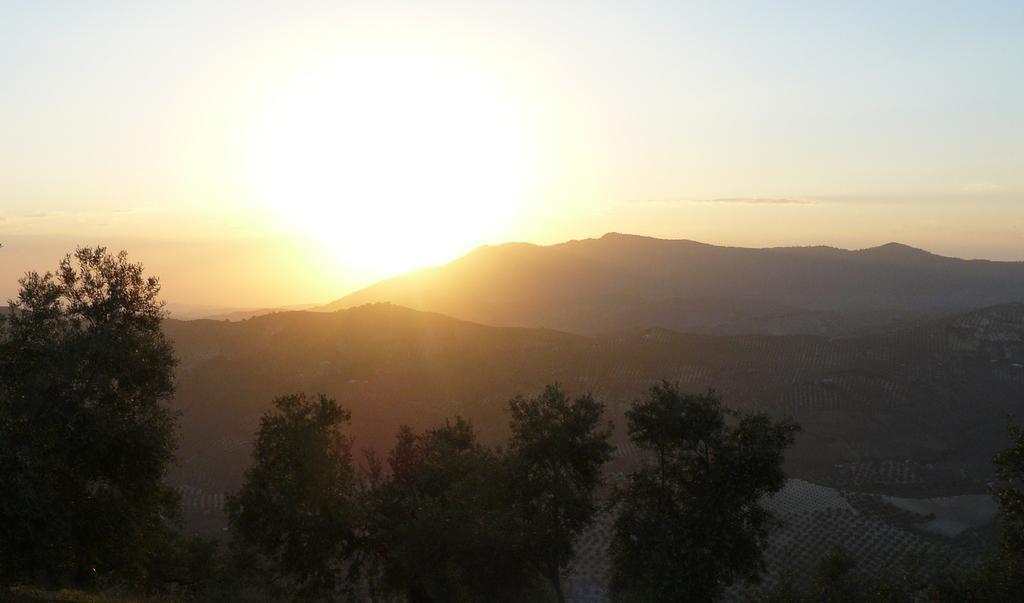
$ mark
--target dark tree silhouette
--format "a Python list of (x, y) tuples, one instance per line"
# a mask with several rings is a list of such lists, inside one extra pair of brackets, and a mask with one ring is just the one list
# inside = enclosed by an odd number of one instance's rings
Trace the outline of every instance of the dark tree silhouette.
[(601, 422), (605, 406), (587, 394), (571, 400), (557, 385), (549, 385), (539, 396), (532, 398), (517, 397), (510, 402), (511, 433), (508, 458), (513, 477), (516, 512), (523, 525), (524, 546), (530, 565), (550, 582), (559, 602), (565, 601), (561, 580), (562, 573), (573, 558), (575, 540), (592, 521), (597, 510), (596, 491), (602, 482), (602, 467), (610, 459), (613, 448), (609, 443), (612, 425)]
[(351, 440), (343, 431), (351, 415), (333, 399), (322, 395), (312, 399), (300, 394), (280, 397), (273, 401), (275, 409), (262, 417), (253, 453), (254, 465), (247, 470), (241, 490), (229, 498), (226, 507), (233, 534), (241, 544), (251, 547), (263, 554), (278, 577), (306, 599), (319, 599), (354, 590), (361, 552), (365, 545), (359, 534), (360, 518), (359, 490), (351, 452)]
[(376, 489), (373, 527), (378, 555), (383, 565), (383, 581), (391, 592), (405, 595), (410, 602), (515, 601), (529, 585), (528, 572), (518, 547), (521, 537), (516, 533), (507, 472), (499, 453), (480, 444), (470, 424), (460, 417), (442, 426), (417, 435), (406, 426), (399, 431), (396, 444), (389, 457), (390, 478)]
[(1003, 550), (1024, 556), (1024, 431), (1019, 426), (1011, 425), (1009, 429), (1010, 446), (998, 453), (993, 460), (999, 482), (992, 488), (999, 505), (1003, 524)]
[(144, 276), (142, 265), (130, 263), (124, 251), (115, 256), (102, 247), (80, 248), (63, 259), (55, 273), (30, 273), (20, 280), (20, 292), (0, 326), (0, 574), (8, 579), (87, 583), (97, 576), (114, 574), (125, 580), (143, 580), (148, 553), (166, 536), (176, 517), (178, 497), (164, 482), (175, 445), (175, 416), (161, 403), (173, 395), (173, 353), (161, 330), (163, 314), (158, 278)]
[(712, 392), (702, 395), (683, 395), (674, 384), (663, 382), (655, 386), (627, 412), (629, 435), (635, 443), (653, 455), (653, 461), (632, 475), (623, 492), (611, 544), (613, 593), (621, 600), (655, 601), (712, 600), (737, 578), (755, 578), (763, 568), (762, 552), (767, 535), (770, 514), (761, 504), (762, 496), (778, 491), (784, 484), (783, 453), (793, 442), (798, 426), (788, 421), (774, 421), (764, 414), (740, 415), (722, 407), (719, 397)]
[(991, 490), (999, 505), (1002, 534), (999, 549), (977, 570), (969, 573), (959, 582), (957, 596), (972, 600), (1015, 600), (1024, 589), (1024, 430), (1018, 425), (1010, 424), (1008, 431), (1010, 445), (996, 454), (993, 460), (997, 479)]

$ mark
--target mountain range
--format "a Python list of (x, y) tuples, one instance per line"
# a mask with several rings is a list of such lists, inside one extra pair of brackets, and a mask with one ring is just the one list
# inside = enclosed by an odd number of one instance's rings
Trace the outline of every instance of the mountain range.
[(547, 246), (517, 243), (481, 247), (447, 265), (425, 269), (388, 279), (316, 309), (328, 312), (381, 301), (496, 326), (544, 327), (584, 334), (606, 333), (634, 327), (660, 327), (687, 332), (714, 334), (853, 334), (1007, 302), (1024, 301), (1024, 263), (948, 258), (896, 243), (855, 251), (826, 247), (738, 248), (614, 233), (595, 239), (578, 240)]
[(1024, 263), (960, 260), (896, 244), (854, 251), (824, 247), (747, 249), (609, 233), (603, 237), (548, 246), (513, 244), (483, 247), (449, 264), (388, 279), (332, 303), (301, 312), (272, 309), (219, 316), (217, 320), (166, 320), (164, 326), (179, 359), (173, 408), (181, 413), (181, 443), (173, 481), (186, 496), (190, 524), (219, 533), (225, 521), (220, 511), (225, 494), (238, 487), (260, 419), (276, 396), (302, 391), (331, 395), (351, 410), (356, 449), (388, 450), (400, 424), (425, 429), (457, 415), (470, 419), (485, 441), (497, 444), (507, 437), (508, 399), (537, 392), (556, 381), (572, 394), (590, 392), (606, 403), (618, 449), (609, 470), (614, 474), (634, 468), (643, 457), (625, 435), (625, 411), (650, 385), (667, 378), (691, 393), (715, 389), (730, 408), (794, 417), (804, 428), (787, 457), (787, 475), (841, 491), (919, 497), (980, 494), (992, 476), (991, 455), (1005, 444), (1007, 419), (1024, 411)]

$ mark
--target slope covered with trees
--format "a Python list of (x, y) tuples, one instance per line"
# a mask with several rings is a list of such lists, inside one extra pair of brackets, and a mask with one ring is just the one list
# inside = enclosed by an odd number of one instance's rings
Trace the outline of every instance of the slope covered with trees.
[[(457, 414), (473, 420), (483, 442), (497, 442), (508, 436), (503, 405), (512, 397), (557, 381), (571, 394), (590, 392), (608, 405), (609, 418), (619, 426), (614, 441), (625, 442), (624, 413), (633, 396), (663, 378), (678, 382), (684, 391), (695, 392), (716, 388), (732, 408), (795, 417), (804, 427), (789, 458), (789, 469), (797, 476), (827, 485), (921, 495), (981, 491), (992, 474), (990, 460), (1004, 436), (1006, 413), (1024, 413), (1024, 306), (1008, 305), (865, 336), (845, 338), (805, 337), (719, 337), (681, 334), (659, 329), (635, 330), (608, 337), (587, 337), (550, 331), (488, 327), (388, 305), (373, 305), (335, 313), (287, 313), (237, 323), (168, 321), (164, 326), (180, 357), (175, 407), (183, 412), (182, 464), (176, 475), (191, 486), (222, 494), (236, 487), (248, 457), (248, 442), (272, 396), (298, 391), (325, 392), (352, 410), (356, 447), (388, 448), (395, 424), (409, 423), (414, 429), (425, 429)], [(635, 454), (625, 446), (615, 461), (625, 467)]]

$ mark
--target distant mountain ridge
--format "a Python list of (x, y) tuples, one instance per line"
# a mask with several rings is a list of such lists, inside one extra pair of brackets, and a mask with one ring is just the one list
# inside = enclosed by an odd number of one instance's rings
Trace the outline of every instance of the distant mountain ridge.
[(720, 334), (806, 334), (839, 335), (886, 327), (907, 319), (942, 315), (970, 309), (1024, 300), (1024, 263), (949, 258), (897, 243), (861, 250), (815, 247), (742, 248), (717, 246), (699, 242), (610, 233), (598, 239), (576, 240), (550, 246), (516, 243), (482, 247), (445, 266), (425, 269), (382, 281), (317, 309), (331, 311), (377, 302), (387, 302), (491, 325), (553, 328), (580, 333), (598, 333), (638, 327), (662, 327), (685, 331)]
[(297, 305), (260, 308), (228, 311), (215, 314), (205, 315), (197, 317), (201, 319), (210, 320), (233, 321), (244, 320), (274, 313), (298, 311), (308, 310), (317, 306), (317, 304), (300, 304)]

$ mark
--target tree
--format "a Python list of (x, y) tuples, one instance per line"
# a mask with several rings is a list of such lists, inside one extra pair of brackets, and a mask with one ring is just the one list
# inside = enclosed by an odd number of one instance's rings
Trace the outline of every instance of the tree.
[(999, 506), (1002, 532), (998, 550), (978, 568), (962, 577), (955, 585), (959, 590), (957, 594), (977, 600), (1011, 600), (1018, 597), (1024, 586), (1024, 430), (1020, 426), (1011, 424), (1008, 429), (1010, 446), (998, 452), (993, 459), (997, 481), (991, 490)]
[(762, 554), (771, 515), (761, 504), (762, 497), (780, 490), (786, 480), (782, 470), (783, 451), (793, 443), (798, 427), (788, 420), (775, 421), (763, 414), (739, 414), (724, 408), (715, 392), (699, 395), (683, 395), (675, 384), (663, 382), (655, 386), (627, 412), (628, 430), (633, 442), (653, 456), (653, 461), (631, 475), (621, 497), (610, 549), (612, 564), (612, 590), (619, 599), (651, 601), (712, 600), (738, 578), (755, 578), (763, 568)]
[(561, 582), (562, 573), (573, 558), (575, 542), (586, 527), (591, 523), (598, 508), (596, 492), (602, 481), (602, 467), (610, 459), (613, 448), (609, 443), (612, 425), (600, 423), (605, 406), (588, 394), (571, 400), (557, 385), (548, 385), (539, 396), (529, 399), (518, 397), (509, 402), (512, 434), (509, 447), (509, 460), (513, 476), (515, 502), (525, 537), (524, 544), (529, 564), (550, 582), (560, 603), (565, 600)]
[(950, 588), (962, 582), (957, 577), (951, 582), (947, 564), (948, 560), (914, 554), (906, 554), (899, 563), (892, 563), (886, 568), (876, 572), (863, 572), (858, 569), (856, 558), (845, 549), (837, 546), (818, 560), (808, 583), (799, 586), (792, 575), (785, 576), (766, 592), (748, 598), (769, 603), (900, 603), (912, 601), (1002, 600), (967, 596), (965, 591)]
[(83, 583), (103, 574), (141, 581), (147, 554), (168, 534), (178, 513), (177, 495), (164, 482), (175, 447), (175, 416), (163, 404), (173, 393), (174, 354), (160, 327), (164, 316), (158, 278), (144, 276), (142, 264), (129, 263), (125, 251), (115, 256), (101, 248), (80, 248), (63, 259), (55, 273), (29, 273), (19, 281), (21, 290), (0, 325), (0, 509), (0, 578)]
[(351, 452), (352, 440), (342, 431), (350, 420), (350, 412), (339, 405), (336, 400), (320, 395), (315, 400), (299, 394), (280, 397), (273, 401), (274, 409), (262, 417), (253, 454), (254, 464), (247, 471), (240, 491), (229, 497), (226, 508), (233, 534), (243, 546), (249, 546), (264, 554), (279, 578), (287, 582), (305, 599), (329, 598), (339, 591), (353, 592), (365, 543), (360, 531), (361, 517), (359, 489)]
[(997, 453), (993, 460), (998, 481), (993, 491), (999, 505), (1003, 527), (1003, 540), (1002, 547), (1005, 551), (1024, 555), (1024, 431), (1019, 426), (1011, 425), (1009, 431), (1011, 446)]
[(469, 422), (459, 418), (442, 426), (417, 435), (407, 427), (401, 428), (388, 460), (390, 476), (375, 492), (373, 533), (377, 552), (383, 566), (384, 581), (391, 592), (404, 594), (409, 602), (452, 601), (513, 601), (529, 586), (529, 575), (518, 545), (522, 538), (516, 533), (507, 471), (499, 453), (480, 444)]

